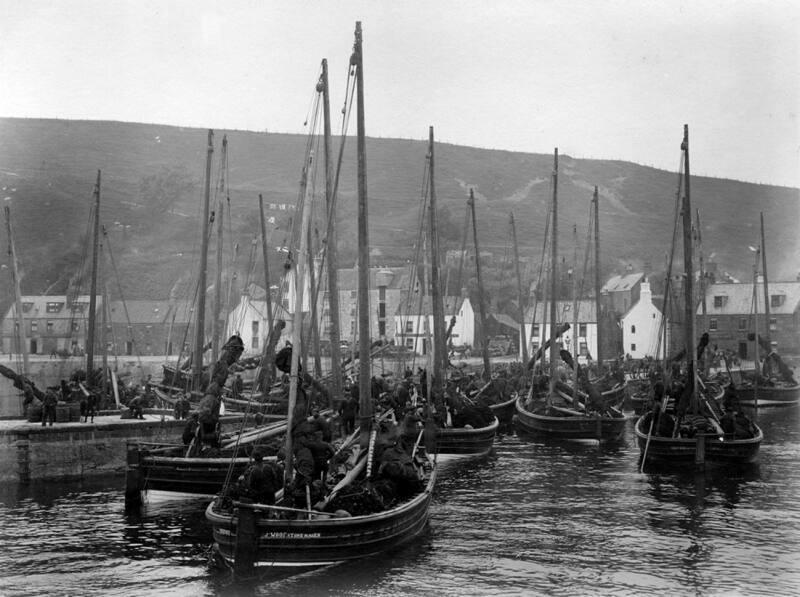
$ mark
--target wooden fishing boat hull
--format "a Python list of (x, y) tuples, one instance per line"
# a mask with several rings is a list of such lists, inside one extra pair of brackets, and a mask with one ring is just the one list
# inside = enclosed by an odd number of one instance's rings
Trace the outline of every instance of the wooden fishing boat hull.
[[(281, 566), (286, 567), (318, 566), (348, 561), (375, 555), (410, 541), (422, 532), (428, 521), (428, 512), (437, 473), (434, 467), (429, 474), (425, 489), (412, 499), (386, 511), (367, 515), (342, 518), (323, 516), (310, 520), (287, 520), (269, 517), (269, 506), (240, 504), (232, 512), (219, 510), (216, 501), (208, 505), (205, 516), (212, 526), (216, 554), (229, 566), (235, 567), (237, 551), (253, 549), (255, 553), (249, 553), (255, 567)], [(255, 517), (255, 536), (250, 546), (242, 546), (238, 530), (241, 509), (250, 509)]]
[(199, 458), (193, 458), (161, 456), (152, 456), (143, 454), (138, 465), (144, 482), (141, 490), (206, 495), (213, 496), (220, 492), (228, 479), (236, 481), (252, 461), (249, 457)]
[(495, 417), (499, 420), (500, 424), (506, 425), (511, 424), (515, 410), (516, 395), (506, 401), (497, 404), (489, 405)]
[[(758, 408), (776, 408), (794, 406), (800, 404), (800, 385), (787, 386), (759, 386), (757, 390), (757, 404)], [(750, 407), (756, 407), (756, 390), (751, 386), (742, 387), (738, 385), (736, 392), (741, 406)]]
[(592, 439), (602, 441), (613, 441), (619, 439), (625, 430), (627, 420), (623, 414), (613, 417), (605, 415), (591, 415), (557, 416), (529, 411), (523, 406), (523, 398), (519, 397), (516, 403), (516, 417), (515, 421), (518, 431), (533, 434), (540, 434), (561, 439)]
[(491, 451), (496, 433), (500, 423), (496, 416), (494, 420), (488, 427), (474, 429), (458, 427), (438, 428), (436, 436), (436, 452), (438, 461), (445, 461), (454, 459), (478, 457), (486, 455)]
[[(645, 426), (643, 416), (637, 420), (635, 427), (636, 440), (641, 453), (646, 455), (647, 460), (670, 464), (682, 464), (695, 462), (698, 451), (698, 438), (668, 437), (650, 435), (648, 444), (649, 425)], [(754, 461), (757, 456), (763, 437), (763, 431), (756, 425), (756, 433), (753, 438), (731, 439), (713, 435), (705, 435), (704, 446), (704, 462), (719, 463), (746, 463)]]

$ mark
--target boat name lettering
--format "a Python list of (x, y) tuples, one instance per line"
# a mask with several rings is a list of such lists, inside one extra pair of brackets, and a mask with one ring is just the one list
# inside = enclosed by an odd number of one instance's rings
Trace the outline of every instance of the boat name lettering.
[(320, 538), (322, 533), (306, 533), (284, 532), (269, 532), (265, 534), (267, 538), (275, 538), (279, 539), (294, 538), (305, 539)]

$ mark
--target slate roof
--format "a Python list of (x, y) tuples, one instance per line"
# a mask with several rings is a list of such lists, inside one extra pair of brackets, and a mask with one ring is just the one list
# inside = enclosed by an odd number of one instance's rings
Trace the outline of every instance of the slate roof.
[(607, 281), (601, 290), (601, 292), (613, 292), (630, 290), (638, 282), (643, 279), (645, 273), (630, 273), (623, 275), (618, 275), (614, 276)]
[[(88, 308), (90, 301), (90, 295), (80, 295), (74, 299), (73, 305), (82, 305), (82, 309), (75, 309), (67, 307), (67, 297), (63, 295), (28, 295), (22, 296), (23, 318), (35, 318), (56, 320), (88, 317)], [(16, 307), (13, 302), (6, 315), (8, 319), (16, 317)], [(98, 310), (102, 305), (102, 296), (98, 295), (96, 298)], [(47, 311), (47, 304), (57, 304), (56, 310)]]
[[(408, 315), (415, 316), (419, 314), (428, 315), (433, 315), (431, 296), (424, 296), (423, 300), (421, 312), (420, 311), (419, 297), (412, 297), (409, 301), (405, 296), (401, 301), (395, 314), (400, 316), (404, 316)], [(444, 304), (444, 311), (445, 317), (450, 317), (454, 313), (458, 313), (465, 299), (458, 296), (449, 296), (443, 298)]]
[[(578, 323), (595, 323), (597, 320), (594, 300), (583, 299), (578, 302)], [(559, 322), (573, 323), (572, 300), (558, 300), (556, 304), (557, 317)], [(544, 314), (545, 304), (540, 301), (536, 306), (535, 322), (541, 324), (544, 320)], [(525, 314), (525, 322), (530, 323), (533, 319), (533, 307), (528, 307)], [(547, 315), (549, 321), (549, 303), (547, 303)]]
[[(706, 289), (706, 306), (708, 315), (750, 315), (753, 311), (753, 283), (730, 283), (728, 284), (713, 284)], [(769, 297), (783, 296), (781, 305), (773, 306), (771, 299), (770, 310), (770, 315), (790, 315), (800, 310), (800, 282), (768, 282)], [(758, 298), (758, 305), (759, 313), (764, 313), (764, 292), (763, 283), (759, 283), (756, 290)], [(715, 296), (721, 296), (726, 297), (721, 307), (715, 307)], [(697, 310), (698, 315), (702, 313), (702, 305)]]

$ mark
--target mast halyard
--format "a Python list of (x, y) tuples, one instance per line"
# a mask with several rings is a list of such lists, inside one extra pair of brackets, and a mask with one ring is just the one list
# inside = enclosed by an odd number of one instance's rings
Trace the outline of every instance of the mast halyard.
[(205, 177), (205, 185), (201, 240), (201, 261), (198, 285), (198, 300), (197, 305), (194, 353), (192, 361), (193, 369), (193, 379), (192, 388), (197, 391), (201, 391), (203, 358), (206, 294), (208, 259), (208, 240), (211, 166), (213, 151), (213, 131), (208, 129), (207, 154)]
[(556, 343), (557, 335), (556, 326), (556, 302), (558, 281), (557, 270), (557, 257), (558, 253), (557, 236), (557, 200), (558, 178), (558, 149), (555, 147), (554, 154), (553, 182), (552, 223), (551, 229), (552, 235), (551, 242), (550, 295), (550, 338), (549, 389), (547, 397), (548, 407), (555, 391), (556, 379), (556, 360), (557, 356)]
[(370, 340), (369, 317), (370, 313), (369, 302), (369, 265), (368, 210), (366, 173), (366, 153), (364, 115), (364, 87), (361, 21), (356, 21), (354, 50), (350, 62), (355, 69), (357, 102), (357, 165), (358, 213), (357, 217), (358, 235), (358, 308), (359, 376), (360, 420), (362, 435), (370, 430), (372, 415), (371, 384), (371, 366), (369, 350)]
[(27, 376), (30, 372), (27, 337), (24, 326), (24, 322), (19, 265), (16, 253), (11, 218), (10, 208), (7, 204), (4, 208), (8, 237), (8, 251), (11, 258), (13, 281), (15, 297), (15, 310), (17, 330), (17, 334), (19, 345), (19, 352), (22, 356), (22, 375)]
[(770, 324), (770, 300), (768, 284), (767, 264), (764, 227), (764, 217), (763, 212), (760, 212), (761, 246), (762, 267), (763, 277), (764, 307), (765, 319), (764, 334), (767, 342), (771, 342), (770, 333), (771, 329)]
[(272, 347), (274, 347), (276, 339), (271, 338), (273, 334), (277, 333), (273, 328), (273, 316), (270, 283), (270, 278), (266, 226), (263, 197), (259, 193), (259, 207), (261, 238), (265, 285), (265, 296), (267, 316), (267, 324), (268, 328), (265, 338), (264, 354), (261, 363), (261, 379), (265, 380), (261, 389), (267, 391), (274, 378), (274, 360)]
[(687, 357), (689, 361), (689, 373), (692, 377), (689, 381), (692, 390), (691, 401), (691, 411), (696, 414), (699, 409), (697, 394), (697, 381), (698, 377), (697, 366), (694, 284), (692, 229), (692, 216), (690, 192), (690, 174), (688, 125), (684, 124), (684, 139), (681, 145), (684, 154), (684, 191), (682, 215), (683, 220), (685, 287), (685, 293), (684, 314), (686, 330), (685, 346)]
[(428, 147), (430, 193), (429, 212), (430, 221), (431, 289), (431, 294), (433, 321), (433, 372), (431, 383), (434, 388), (441, 389), (443, 384), (446, 360), (446, 355), (444, 335), (445, 318), (440, 285), (439, 256), (440, 256), (437, 225), (436, 196), (434, 180), (434, 128), (430, 125), (429, 130), (429, 149)]
[(330, 342), (332, 389), (330, 396), (331, 401), (336, 397), (342, 397), (343, 383), (341, 365), (338, 282), (337, 277), (338, 267), (336, 230), (335, 223), (335, 199), (334, 194), (331, 141), (330, 100), (329, 93), (327, 60), (323, 58), (321, 76), (318, 85), (322, 92), (323, 106), (325, 189), (327, 220), (326, 238), (328, 298), (330, 329), (329, 336)]
[(603, 323), (601, 299), (601, 286), (599, 227), (599, 202), (598, 187), (595, 185), (592, 201), (594, 213), (594, 285), (596, 320), (597, 327), (596, 332), (596, 341), (597, 345), (596, 352), (598, 371), (602, 371), (603, 339)]
[(473, 238), (475, 250), (475, 256), (476, 272), (478, 287), (478, 301), (480, 318), (482, 354), (484, 369), (484, 381), (489, 381), (491, 374), (491, 368), (488, 351), (488, 341), (486, 321), (486, 311), (485, 307), (480, 262), (480, 255), (477, 232), (474, 192), (471, 187), (469, 202), (472, 218)]
[(86, 367), (87, 383), (92, 384), (94, 366), (94, 344), (96, 312), (97, 275), (98, 261), (99, 227), (100, 192), (101, 176), (101, 172), (99, 169), (97, 173), (97, 178), (94, 190), (94, 210), (93, 233), (92, 263), (91, 284), (90, 289), (88, 323), (86, 358)]
[(517, 281), (518, 301), (518, 308), (520, 324), (520, 333), (519, 342), (520, 340), (522, 363), (528, 363), (528, 353), (524, 319), (525, 313), (526, 303), (522, 285), (517, 237), (515, 222), (513, 211), (510, 214), (510, 223), (511, 227), (514, 252), (515, 268)]
[(212, 328), (212, 362), (216, 364), (219, 352), (220, 333), (221, 333), (219, 320), (222, 309), (222, 297), (221, 286), (223, 262), (223, 246), (224, 198), (227, 193), (227, 135), (223, 136), (220, 163), (221, 178), (219, 188), (220, 194), (215, 214), (215, 221), (217, 225), (216, 271)]
[[(292, 280), (295, 288), (294, 294), (292, 340), (292, 349), (289, 384), (289, 397), (287, 415), (286, 450), (285, 484), (293, 479), (293, 443), (294, 415), (300, 379), (300, 361), (302, 350), (302, 344), (303, 299), (305, 284), (305, 271), (308, 234), (306, 232), (309, 226), (313, 197), (313, 193), (307, 193), (307, 185), (301, 198), (301, 222), (299, 238), (300, 242), (294, 273)], [(313, 158), (309, 156), (304, 169), (309, 169)]]

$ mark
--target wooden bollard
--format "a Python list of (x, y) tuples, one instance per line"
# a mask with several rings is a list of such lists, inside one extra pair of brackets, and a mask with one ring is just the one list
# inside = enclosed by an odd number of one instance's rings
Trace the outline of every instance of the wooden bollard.
[(239, 507), (238, 511), (234, 555), (234, 575), (245, 578), (252, 576), (255, 563), (257, 559), (257, 540), (258, 538), (256, 520), (256, 513), (254, 509)]
[(698, 433), (696, 437), (695, 465), (699, 468), (703, 468), (705, 464), (706, 440), (706, 434), (702, 434)]
[(125, 509), (138, 509), (142, 504), (141, 492), (144, 487), (144, 482), (140, 465), (140, 451), (137, 445), (129, 445), (127, 450), (126, 467)]

